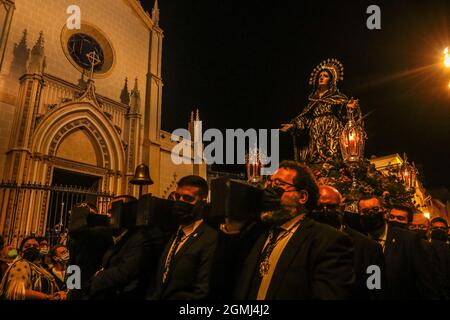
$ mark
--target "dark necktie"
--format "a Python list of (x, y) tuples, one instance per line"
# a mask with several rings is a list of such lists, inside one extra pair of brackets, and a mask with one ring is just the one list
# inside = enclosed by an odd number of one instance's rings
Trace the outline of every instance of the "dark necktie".
[(168, 279), (169, 273), (173, 258), (175, 255), (179, 245), (184, 235), (184, 234), (183, 230), (179, 229), (176, 235), (166, 260), (165, 267), (163, 275), (163, 283), (166, 283)]

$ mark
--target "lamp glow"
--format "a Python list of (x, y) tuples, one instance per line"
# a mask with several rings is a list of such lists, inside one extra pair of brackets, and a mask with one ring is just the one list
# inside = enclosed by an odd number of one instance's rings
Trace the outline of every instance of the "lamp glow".
[(445, 47), (444, 54), (444, 63), (445, 67), (449, 68), (450, 66), (450, 58), (448, 46), (446, 49)]

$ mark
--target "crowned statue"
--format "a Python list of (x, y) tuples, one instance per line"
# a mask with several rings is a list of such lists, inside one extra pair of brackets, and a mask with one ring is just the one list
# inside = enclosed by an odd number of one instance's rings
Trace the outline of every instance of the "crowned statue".
[(309, 80), (309, 84), (313, 86), (313, 90), (308, 99), (309, 102), (300, 114), (286, 124), (282, 124), (281, 132), (290, 132), (294, 139), (294, 151), (296, 160), (313, 164), (320, 164), (333, 162), (340, 157), (340, 135), (343, 128), (349, 117), (354, 117), (357, 122), (361, 123), (362, 119), (358, 101), (352, 98), (350, 99), (339, 91), (337, 85), (338, 81), (343, 80), (344, 69), (342, 64), (337, 59), (327, 59), (314, 68)]

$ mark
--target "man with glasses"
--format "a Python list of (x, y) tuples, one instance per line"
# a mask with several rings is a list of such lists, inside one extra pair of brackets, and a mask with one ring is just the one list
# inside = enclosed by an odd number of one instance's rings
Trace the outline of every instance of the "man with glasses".
[(217, 232), (206, 224), (203, 219), (204, 208), (208, 194), (208, 184), (204, 179), (198, 176), (192, 175), (184, 177), (178, 182), (176, 192), (172, 195), (176, 201), (172, 211), (174, 218), (178, 221), (179, 227), (163, 251), (159, 264), (156, 276), (155, 291), (151, 296), (152, 299), (169, 300), (198, 300), (208, 298), (210, 291), (210, 274), (217, 241)]
[[(353, 298), (360, 300), (377, 300), (383, 298), (382, 292), (384, 279), (384, 258), (381, 246), (375, 241), (370, 239), (366, 236), (348, 226), (343, 223), (343, 219), (342, 196), (338, 190), (330, 186), (323, 185), (318, 188), (320, 196), (317, 209), (313, 210), (310, 215), (315, 220), (322, 223), (327, 224), (347, 234), (353, 242), (354, 250), (354, 267), (356, 279), (356, 286)], [(370, 290), (367, 285), (367, 280), (371, 273), (367, 273), (368, 267), (374, 265), (379, 267), (381, 272), (381, 288)]]
[[(235, 298), (240, 299), (258, 300), (327, 299), (343, 299), (350, 298), (354, 284), (353, 259), (352, 241), (343, 233), (306, 217), (305, 214), (316, 207), (319, 194), (317, 185), (314, 177), (308, 168), (292, 161), (284, 161), (280, 165), (278, 170), (270, 177), (265, 186), (266, 199), (272, 203), (272, 209), (262, 212), (259, 219), (267, 226), (256, 240), (244, 262), (235, 293)], [(230, 231), (233, 226), (229, 225), (221, 229)]]
[(428, 241), (429, 236), (430, 222), (428, 218), (423, 214), (423, 213), (419, 212), (413, 215), (413, 219), (411, 223), (408, 227), (410, 231), (416, 232), (423, 240)]
[(432, 261), (430, 255), (421, 243), (420, 238), (417, 234), (403, 229), (390, 226), (387, 222), (388, 218), (387, 211), (384, 206), (382, 200), (374, 196), (370, 195), (362, 198), (359, 202), (359, 210), (361, 217), (361, 222), (369, 237), (379, 242), (383, 248), (385, 259), (387, 286), (386, 294), (388, 299), (436, 299), (443, 298), (436, 278)]

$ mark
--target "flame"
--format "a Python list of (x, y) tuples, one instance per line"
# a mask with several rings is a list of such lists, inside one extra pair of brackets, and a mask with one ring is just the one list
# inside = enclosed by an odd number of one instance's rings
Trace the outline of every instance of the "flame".
[(425, 212), (424, 215), (427, 219), (430, 219), (430, 213), (429, 212)]
[(351, 132), (349, 136), (349, 140), (352, 141), (356, 140), (355, 139), (355, 135), (354, 132)]

